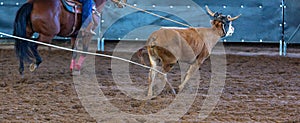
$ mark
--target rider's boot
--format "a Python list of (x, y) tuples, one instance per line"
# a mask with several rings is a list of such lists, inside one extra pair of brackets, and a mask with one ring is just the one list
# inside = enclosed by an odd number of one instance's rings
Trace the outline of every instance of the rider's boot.
[(84, 31), (87, 33), (94, 35), (96, 35), (96, 32), (93, 31), (94, 22), (93, 21), (90, 23), (89, 24)]

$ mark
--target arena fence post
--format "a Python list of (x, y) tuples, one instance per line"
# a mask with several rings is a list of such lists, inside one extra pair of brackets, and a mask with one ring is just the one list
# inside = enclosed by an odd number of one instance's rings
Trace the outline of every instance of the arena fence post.
[(279, 45), (279, 55), (282, 56), (283, 55), (282, 50), (283, 52), (282, 48), (283, 50), (283, 44), (282, 46), (283, 42), (284, 41), (280, 40)]
[(281, 25), (282, 31), (281, 38), (282, 38), (280, 42), (280, 56), (286, 56), (286, 43), (284, 37), (285, 39), (285, 10), (284, 12), (285, 5), (284, 0), (282, 0), (281, 6), (282, 14), (282, 20)]
[(287, 54), (287, 42), (283, 42), (283, 56), (286, 56)]
[(101, 41), (101, 51), (104, 51), (104, 44), (105, 38), (102, 38)]
[(97, 50), (100, 51), (104, 51), (104, 44), (105, 38), (97, 38)]

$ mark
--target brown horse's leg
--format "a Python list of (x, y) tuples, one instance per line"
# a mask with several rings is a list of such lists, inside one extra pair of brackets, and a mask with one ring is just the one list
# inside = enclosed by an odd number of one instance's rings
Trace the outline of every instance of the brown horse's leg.
[[(76, 63), (77, 52), (73, 52), (72, 55), (72, 59), (70, 65), (70, 69), (72, 72), (75, 67)], [(76, 38), (74, 37), (71, 38), (71, 43), (72, 49), (77, 50), (77, 45)]]
[[(83, 41), (83, 50), (84, 52), (88, 52), (88, 48), (91, 40), (92, 39), (92, 35), (85, 35), (87, 36), (83, 36), (82, 43)], [(77, 70), (80, 70), (84, 61), (85, 61), (86, 54), (81, 54), (80, 57), (77, 62), (76, 67)]]
[[(38, 44), (34, 44), (32, 51), (33, 54), (35, 58), (35, 62), (33, 64), (32, 62), (30, 66), (30, 70), (31, 72), (35, 71), (39, 66), (41, 62), (42, 64), (42, 58), (41, 58), (37, 49), (38, 48)], [(38, 38), (38, 41), (44, 42), (48, 42), (47, 43), (51, 42), (51, 41), (54, 36), (48, 36), (41, 34), (40, 34)]]

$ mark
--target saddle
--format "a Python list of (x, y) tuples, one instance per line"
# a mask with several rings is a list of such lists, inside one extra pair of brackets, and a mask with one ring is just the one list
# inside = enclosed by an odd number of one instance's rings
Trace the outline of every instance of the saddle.
[(82, 11), (82, 4), (80, 2), (72, 0), (61, 0), (63, 5), (67, 11), (68, 11), (72, 13), (80, 13), (81, 15)]
[[(68, 12), (76, 14), (75, 15), (75, 20), (72, 30), (69, 34), (70, 35), (72, 35), (76, 30), (76, 26), (78, 14), (82, 14), (82, 3), (81, 3), (76, 0), (61, 0), (62, 3), (64, 7)], [(93, 23), (97, 23), (96, 18), (101, 16), (101, 13), (96, 10), (96, 6), (94, 4), (92, 8), (93, 19)], [(95, 26), (95, 24), (92, 25)]]
[[(75, 0), (61, 0), (63, 5), (67, 11), (68, 11), (72, 13), (76, 13), (81, 14), (82, 12), (82, 3)], [(92, 9), (94, 14), (95, 12), (97, 16), (99, 13), (96, 9), (96, 7), (94, 4)]]

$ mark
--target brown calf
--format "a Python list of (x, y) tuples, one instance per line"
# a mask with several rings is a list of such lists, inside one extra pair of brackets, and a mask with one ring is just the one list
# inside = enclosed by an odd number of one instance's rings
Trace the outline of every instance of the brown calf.
[[(160, 61), (162, 64), (162, 72), (165, 73), (169, 72), (178, 61), (183, 62), (190, 64), (189, 68), (182, 82), (179, 86), (179, 92), (183, 89), (185, 85), (192, 75), (200, 66), (210, 55), (213, 48), (218, 41), (221, 37), (230, 36), (233, 32), (234, 28), (231, 26), (231, 22), (239, 17), (240, 15), (233, 18), (229, 16), (224, 16), (218, 13), (214, 13), (206, 7), (208, 13), (214, 18), (211, 22), (212, 26), (211, 28), (162, 28), (152, 33), (148, 39), (145, 46), (147, 49), (150, 62), (152, 68), (157, 69), (157, 65)], [(154, 84), (154, 79), (157, 73), (156, 71), (150, 69), (148, 80), (150, 84), (148, 92), (148, 96), (152, 96), (152, 88)], [(141, 62), (144, 62), (143, 57), (139, 55)], [(138, 54), (141, 54), (142, 50), (138, 50)], [(168, 81), (165, 75), (164, 81)]]

